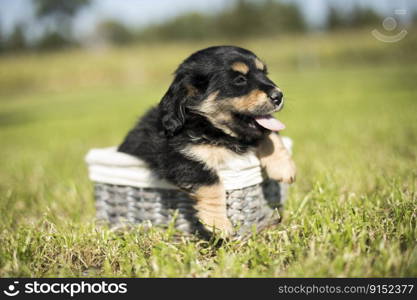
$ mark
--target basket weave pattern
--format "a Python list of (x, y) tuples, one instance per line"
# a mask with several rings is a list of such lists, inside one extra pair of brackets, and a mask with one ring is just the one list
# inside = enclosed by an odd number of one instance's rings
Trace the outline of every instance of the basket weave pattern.
[[(115, 227), (130, 224), (144, 224), (165, 226), (174, 220), (176, 229), (189, 233), (203, 230), (203, 226), (198, 220), (193, 206), (194, 202), (186, 193), (173, 189), (149, 188), (142, 188), (101, 183), (95, 183), (95, 191), (97, 214), (98, 220), (104, 221)], [(260, 184), (238, 189), (226, 191), (227, 211), (228, 218), (237, 229), (236, 235), (244, 235), (252, 230), (254, 226), (259, 230), (265, 227), (278, 223), (280, 219), (278, 209), (284, 202), (287, 192), (287, 185), (268, 180)]]

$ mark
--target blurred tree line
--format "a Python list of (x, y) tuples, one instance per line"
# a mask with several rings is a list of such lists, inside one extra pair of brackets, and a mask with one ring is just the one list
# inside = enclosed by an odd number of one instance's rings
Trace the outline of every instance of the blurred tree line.
[[(267, 36), (294, 33), (302, 33), (308, 31), (309, 29), (298, 6), (292, 3), (275, 0), (235, 0), (232, 5), (214, 14), (188, 13), (176, 17), (141, 29), (130, 28), (120, 22), (113, 20), (106, 20), (97, 25), (94, 36), (90, 38), (92, 43), (105, 44), (125, 45), (133, 42), (161, 40), (195, 40), (220, 38), (225, 39), (238, 39), (255, 36)], [(35, 8), (34, 12), (37, 22), (45, 28), (43, 35), (35, 41), (30, 43), (27, 39), (25, 33), (27, 29), (24, 24), (17, 24), (12, 33), (6, 37), (0, 29), (0, 51), (4, 52), (11, 51), (15, 52), (30, 49), (41, 50), (54, 49), (72, 46), (78, 46), (80, 42), (71, 30), (74, 18), (80, 10), (90, 5), (93, 0), (32, 0)], [(324, 30), (334, 30), (372, 26), (380, 26), (383, 17), (370, 8), (356, 6), (351, 10), (343, 11), (336, 7), (329, 7)]]
[(383, 17), (373, 10), (374, 9), (358, 6), (354, 6), (352, 10), (347, 13), (343, 13), (335, 7), (330, 6), (328, 12), (326, 23), (326, 28), (329, 30), (355, 28), (368, 27), (378, 25), (382, 23)]
[(7, 38), (0, 29), (0, 52), (14, 51), (21, 51), (31, 49), (37, 49), (42, 50), (62, 48), (78, 44), (72, 32), (72, 25), (75, 15), (84, 7), (88, 6), (92, 0), (32, 0), (34, 7), (34, 14), (37, 22), (45, 29), (41, 37), (34, 42), (28, 41), (25, 33), (28, 29), (29, 25), (21, 23), (16, 25), (11, 33)]
[(286, 4), (272, 0), (258, 1), (239, 0), (235, 2), (233, 6), (218, 13), (213, 15), (205, 15), (197, 13), (191, 13), (183, 15), (158, 25), (151, 26), (139, 33), (139, 37), (143, 39), (156, 39), (171, 40), (186, 39), (219, 38), (236, 39), (254, 36), (262, 36), (287, 32), (301, 32), (306, 30), (306, 25), (300, 11), (296, 5), (292, 4)]

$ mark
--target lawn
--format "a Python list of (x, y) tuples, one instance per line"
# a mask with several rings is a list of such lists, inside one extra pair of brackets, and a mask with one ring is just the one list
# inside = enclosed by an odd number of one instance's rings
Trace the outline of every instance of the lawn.
[(412, 35), (395, 44), (386, 44), (373, 39), (369, 31), (302, 37), (290, 37), (244, 41), (238, 43), (253, 50), (269, 64), (270, 77), (283, 89), (287, 99), (286, 108), (278, 115), (288, 128), (282, 133), (294, 139), (294, 156), (298, 169), (297, 181), (291, 188), (280, 225), (242, 241), (230, 241), (217, 248), (213, 244), (159, 229), (145, 230), (139, 227), (129, 231), (115, 232), (95, 225), (95, 211), (92, 188), (83, 159), (88, 149), (118, 144), (137, 117), (149, 107), (157, 103), (166, 89), (177, 64), (194, 50), (213, 44), (208, 42), (138, 45), (125, 48), (82, 51), (70, 50), (57, 53), (33, 54), (0, 57), (0, 277), (21, 276), (35, 277), (39, 276), (236, 277), (293, 276), (417, 276), (417, 84), (417, 37)]

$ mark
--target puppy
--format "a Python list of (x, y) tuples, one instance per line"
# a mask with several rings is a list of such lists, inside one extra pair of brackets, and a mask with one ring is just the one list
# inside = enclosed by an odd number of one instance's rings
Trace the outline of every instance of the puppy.
[(174, 80), (157, 107), (151, 108), (128, 134), (118, 150), (135, 156), (145, 161), (157, 176), (170, 182), (186, 192), (194, 199), (198, 217), (208, 230), (216, 228), (227, 234), (231, 233), (233, 228), (226, 214), (226, 195), (224, 187), (218, 175), (219, 166), (225, 161), (253, 150), (258, 156), (262, 166), (269, 178), (288, 183), (294, 182), (295, 176), (295, 166), (279, 135), (272, 133), (286, 127), (270, 115), (282, 109), (284, 103), (282, 91), (268, 78), (266, 65), (253, 53), (245, 49), (233, 46), (217, 46), (200, 50), (189, 57), (176, 69)]

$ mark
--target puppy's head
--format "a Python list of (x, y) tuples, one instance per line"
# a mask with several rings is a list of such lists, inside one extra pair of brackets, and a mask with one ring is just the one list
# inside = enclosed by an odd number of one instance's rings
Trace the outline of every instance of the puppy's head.
[(284, 128), (283, 124), (271, 117), (271, 114), (283, 108), (283, 95), (280, 89), (268, 78), (265, 64), (250, 51), (235, 46), (220, 46), (204, 49), (193, 54), (182, 63), (175, 73), (175, 78), (159, 105), (162, 115), (162, 123), (168, 135), (173, 135), (180, 130), (192, 114), (203, 116), (215, 127), (230, 135), (237, 137), (248, 137), (255, 138), (260, 137), (269, 130), (280, 130)]

